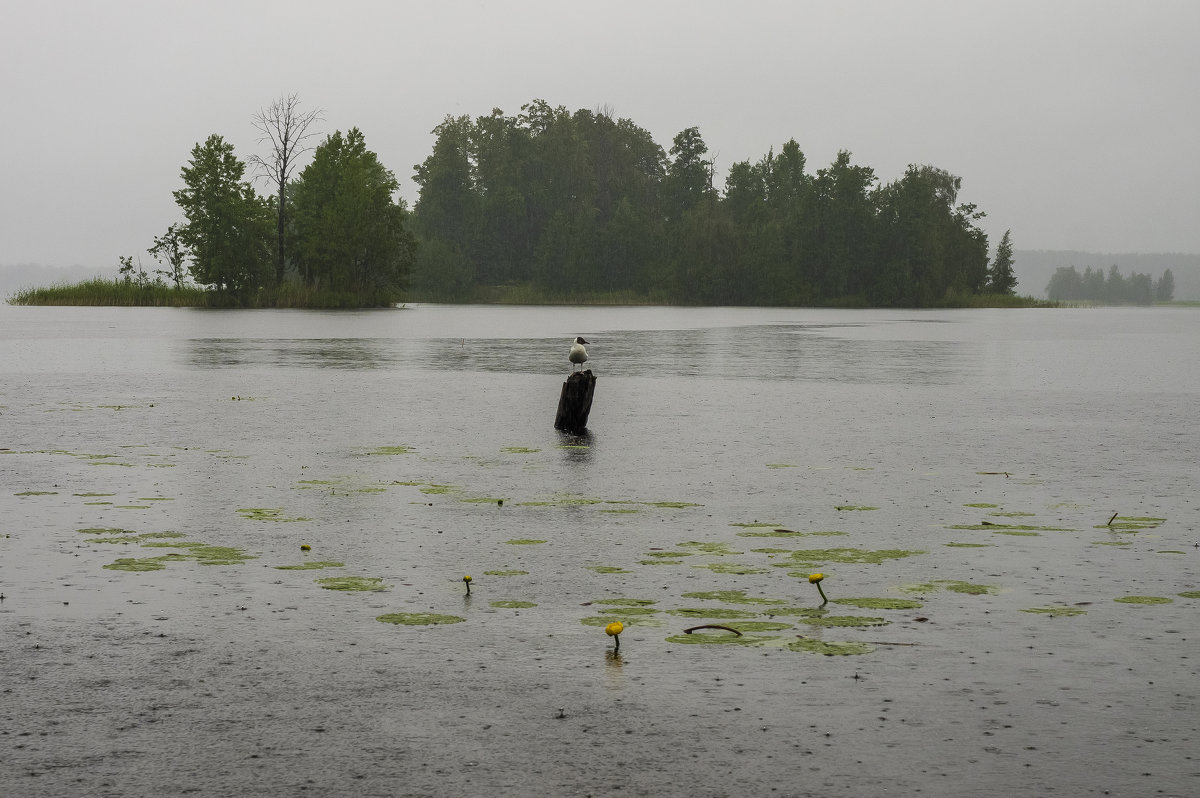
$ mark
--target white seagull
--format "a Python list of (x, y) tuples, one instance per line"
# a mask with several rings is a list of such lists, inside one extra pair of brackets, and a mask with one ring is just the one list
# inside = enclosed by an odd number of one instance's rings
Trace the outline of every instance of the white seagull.
[(583, 337), (576, 337), (570, 349), (568, 358), (571, 363), (581, 365), (589, 359), (584, 345), (588, 343)]

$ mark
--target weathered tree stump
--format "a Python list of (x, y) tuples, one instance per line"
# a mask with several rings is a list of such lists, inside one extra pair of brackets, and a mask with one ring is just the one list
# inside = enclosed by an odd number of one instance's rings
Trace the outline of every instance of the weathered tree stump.
[(596, 379), (590, 369), (571, 374), (563, 384), (554, 425), (556, 429), (572, 432), (580, 432), (585, 431), (592, 403)]

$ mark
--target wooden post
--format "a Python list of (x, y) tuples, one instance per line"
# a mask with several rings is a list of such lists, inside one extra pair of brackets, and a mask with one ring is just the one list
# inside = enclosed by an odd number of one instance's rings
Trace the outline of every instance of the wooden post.
[(585, 431), (592, 403), (596, 380), (591, 369), (572, 373), (563, 384), (554, 425), (556, 429), (572, 432), (580, 432)]

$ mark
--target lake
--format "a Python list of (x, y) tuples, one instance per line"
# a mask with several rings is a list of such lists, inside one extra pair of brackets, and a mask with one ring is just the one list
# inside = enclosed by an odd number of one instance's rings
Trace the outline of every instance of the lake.
[[(0, 794), (13, 795), (555, 795), (992, 796), (1001, 782), (1014, 795), (1194, 795), (1200, 787), (1200, 733), (1197, 401), (1200, 397), (1200, 311), (1167, 307), (950, 311), (441, 306), (358, 312), (4, 307), (0, 306), (1, 494)], [(587, 435), (560, 434), (552, 426), (574, 336), (585, 336), (597, 385)], [(603, 627), (620, 619), (619, 653)]]

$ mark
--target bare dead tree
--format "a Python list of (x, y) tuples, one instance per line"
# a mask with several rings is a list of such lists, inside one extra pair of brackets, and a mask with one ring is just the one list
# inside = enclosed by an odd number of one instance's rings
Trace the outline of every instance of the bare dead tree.
[(253, 125), (263, 134), (258, 141), (270, 144), (270, 152), (266, 158), (255, 154), (248, 160), (260, 176), (270, 181), (277, 189), (277, 229), (276, 282), (282, 283), (285, 266), (286, 188), (300, 155), (314, 148), (307, 142), (319, 134), (315, 131), (309, 132), (308, 128), (315, 121), (323, 118), (321, 109), (301, 113), (299, 95), (292, 94), (281, 97), (253, 117)]

